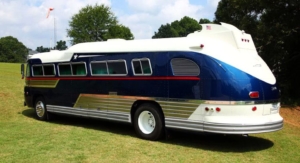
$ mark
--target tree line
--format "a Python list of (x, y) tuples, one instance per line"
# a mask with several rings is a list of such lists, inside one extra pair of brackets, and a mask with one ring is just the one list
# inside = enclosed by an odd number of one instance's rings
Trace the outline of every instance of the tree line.
[(215, 15), (214, 22), (226, 22), (246, 31), (246, 32), (251, 34), (258, 52), (273, 72), (277, 79), (281, 92), (282, 97), (281, 102), (288, 104), (300, 104), (300, 90), (299, 83), (300, 73), (300, 51), (298, 47), (300, 44), (300, 0), (279, 0), (275, 1), (269, 0), (251, 0), (251, 2), (246, 0), (221, 0), (218, 5)]
[[(219, 3), (215, 12), (215, 17), (213, 21), (203, 18), (198, 21), (192, 18), (185, 16), (181, 19), (160, 26), (157, 32), (151, 38), (183, 37), (190, 33), (201, 29), (200, 23), (214, 23), (225, 22), (233, 25), (251, 34), (258, 52), (260, 56), (264, 59), (273, 72), (277, 79), (282, 95), (282, 102), (289, 104), (300, 104), (300, 87), (298, 87), (298, 83), (300, 75), (300, 53), (298, 48), (300, 35), (300, 16), (299, 12), (300, 4), (300, 0), (280, 0), (276, 1), (266, 0), (254, 0), (250, 1), (246, 0), (221, 0)], [(88, 5), (80, 10), (77, 14), (73, 15), (69, 23), (69, 27), (67, 30), (67, 35), (70, 39), (71, 45), (83, 42), (102, 41), (113, 38), (122, 38), (128, 40), (135, 39), (129, 28), (119, 23), (116, 17), (108, 6), (95, 4), (94, 6)], [(23, 62), (28, 50), (24, 45), (15, 38), (8, 36), (0, 39), (0, 62)], [(45, 52), (54, 49), (63, 50), (67, 48), (65, 41), (60, 40), (55, 47), (50, 48), (41, 46), (35, 49), (39, 52)]]

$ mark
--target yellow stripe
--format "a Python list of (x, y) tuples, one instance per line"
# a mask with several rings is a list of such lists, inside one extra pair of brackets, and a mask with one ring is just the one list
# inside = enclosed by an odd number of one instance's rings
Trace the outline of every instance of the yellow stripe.
[(55, 80), (26, 80), (25, 82), (26, 86), (31, 87), (35, 87), (50, 88), (55, 88), (57, 85), (59, 81), (59, 79)]
[(117, 111), (122, 112), (129, 113), (134, 102), (138, 100), (156, 101), (162, 108), (165, 117), (169, 117), (188, 118), (197, 108), (200, 104), (205, 102), (198, 100), (192, 100), (170, 99), (166, 99), (168, 98), (163, 99), (155, 100), (155, 98), (146, 97), (132, 96), (107, 95), (92, 94), (80, 94), (74, 106), (72, 107), (76, 108), (97, 109), (109, 111)]

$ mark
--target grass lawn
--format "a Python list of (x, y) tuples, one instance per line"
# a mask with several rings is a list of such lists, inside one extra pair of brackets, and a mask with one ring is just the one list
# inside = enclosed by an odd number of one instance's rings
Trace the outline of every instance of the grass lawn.
[(33, 110), (23, 106), (23, 90), (24, 80), (21, 79), (20, 68), (20, 64), (16, 64), (0, 63), (0, 162), (80, 162), (226, 162), (230, 163), (237, 162), (282, 162), (295, 163), (300, 162), (300, 109), (281, 108), (281, 114), (285, 120), (284, 126), (283, 130), (277, 132), (261, 134), (253, 134), (248, 137), (244, 137), (240, 136), (196, 133), (177, 131), (171, 131), (171, 138), (156, 142), (139, 139), (135, 134), (133, 127), (126, 124), (106, 121), (60, 116), (56, 117), (52, 122), (36, 121)]

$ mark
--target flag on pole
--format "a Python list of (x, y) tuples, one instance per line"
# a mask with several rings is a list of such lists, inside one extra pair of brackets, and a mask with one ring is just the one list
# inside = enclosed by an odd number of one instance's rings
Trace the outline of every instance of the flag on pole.
[(47, 17), (45, 18), (48, 18), (50, 14), (51, 11), (55, 9), (51, 7), (51, 8), (48, 9)]
[(206, 30), (211, 30), (211, 26), (210, 25), (206, 25)]

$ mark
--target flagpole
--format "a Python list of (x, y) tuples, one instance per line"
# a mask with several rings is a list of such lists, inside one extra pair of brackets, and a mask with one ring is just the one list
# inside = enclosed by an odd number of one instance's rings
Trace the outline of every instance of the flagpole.
[(55, 51), (56, 41), (56, 28), (55, 15), (55, 11), (53, 12), (54, 22), (54, 41), (53, 39), (54, 43), (53, 46), (55, 47), (53, 48)]
[(54, 37), (53, 41), (53, 45), (54, 45), (53, 49), (55, 50), (55, 42), (56, 38), (55, 33), (55, 16), (54, 18), (54, 22), (53, 35), (54, 36), (53, 39)]
[[(55, 50), (56, 42), (56, 28), (55, 15), (55, 11), (54, 11), (53, 16), (54, 20), (53, 18), (53, 24), (54, 22), (53, 26), (54, 24), (53, 28), (54, 26), (53, 31), (53, 43), (54, 41), (53, 47), (54, 45), (53, 49)], [(50, 12), (54, 10), (55, 9), (51, 7), (52, 8), (49, 8), (46, 18), (48, 18), (50, 14)], [(52, 41), (52, 37), (50, 40), (50, 43)], [(51, 48), (51, 43), (50, 44), (50, 50)]]

